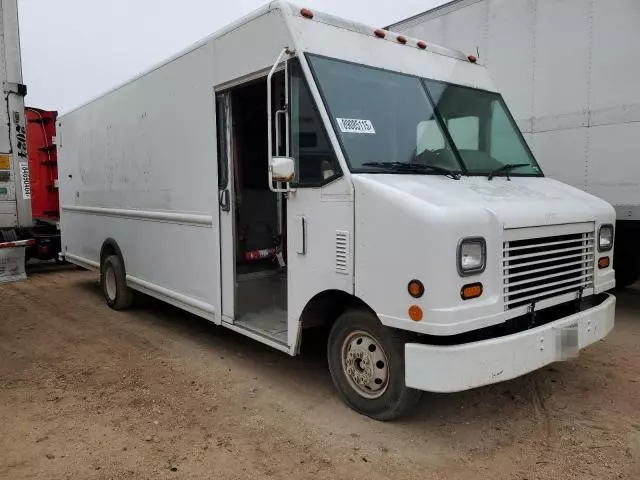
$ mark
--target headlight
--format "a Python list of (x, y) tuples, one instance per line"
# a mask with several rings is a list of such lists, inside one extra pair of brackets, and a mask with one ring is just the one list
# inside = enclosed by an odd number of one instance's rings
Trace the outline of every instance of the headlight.
[(465, 276), (480, 273), (484, 271), (486, 264), (486, 243), (484, 238), (478, 237), (471, 238), (466, 238), (460, 241), (458, 248), (458, 253), (457, 257), (458, 265), (458, 271), (461, 276)]
[(614, 240), (614, 229), (613, 225), (609, 224), (605, 224), (600, 227), (598, 237), (598, 250), (602, 252), (611, 250), (613, 246)]

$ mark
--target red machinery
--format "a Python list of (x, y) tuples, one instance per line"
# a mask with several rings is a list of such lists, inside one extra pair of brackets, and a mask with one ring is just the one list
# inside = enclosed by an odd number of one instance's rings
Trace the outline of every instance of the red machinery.
[(26, 107), (25, 111), (27, 131), (27, 151), (29, 163), (31, 190), (31, 203), (34, 226), (31, 233), (36, 244), (27, 250), (27, 256), (44, 260), (56, 259), (60, 249), (60, 233), (58, 228), (59, 210), (57, 154), (55, 137), (56, 133), (55, 127), (57, 112)]
[(58, 112), (48, 111), (28, 107), (25, 109), (27, 128), (27, 149), (29, 164), (32, 193), (31, 202), (33, 219), (57, 222), (59, 218), (59, 211), (57, 154), (55, 142), (55, 124)]

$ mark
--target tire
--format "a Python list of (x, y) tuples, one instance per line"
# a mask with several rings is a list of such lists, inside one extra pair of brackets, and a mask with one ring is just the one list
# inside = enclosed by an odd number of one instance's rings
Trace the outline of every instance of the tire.
[(330, 375), (344, 402), (354, 410), (362, 414), (381, 421), (394, 419), (408, 413), (417, 403), (423, 392), (405, 386), (404, 345), (407, 338), (401, 331), (385, 328), (371, 311), (363, 309), (353, 309), (345, 312), (334, 324), (329, 335), (327, 350)]
[(134, 291), (126, 285), (126, 275), (122, 260), (118, 255), (111, 255), (106, 258), (103, 263), (101, 269), (101, 287), (107, 304), (114, 310), (125, 310), (131, 307), (134, 299)]

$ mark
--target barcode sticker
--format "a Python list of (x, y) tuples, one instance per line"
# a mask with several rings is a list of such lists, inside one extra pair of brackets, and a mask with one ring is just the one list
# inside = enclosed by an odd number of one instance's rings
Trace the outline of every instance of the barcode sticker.
[(371, 134), (376, 133), (371, 121), (369, 120), (358, 119), (336, 118), (338, 124), (342, 133), (348, 133)]
[(23, 198), (27, 200), (31, 199), (31, 188), (30, 181), (29, 166), (28, 162), (19, 162), (20, 176), (22, 188)]

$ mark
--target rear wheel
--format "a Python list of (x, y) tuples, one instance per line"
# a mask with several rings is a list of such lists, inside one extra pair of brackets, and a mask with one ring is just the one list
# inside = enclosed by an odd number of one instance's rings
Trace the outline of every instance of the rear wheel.
[(126, 285), (126, 275), (122, 261), (120, 257), (116, 255), (111, 255), (106, 258), (103, 263), (101, 269), (101, 284), (104, 296), (107, 303), (113, 310), (124, 310), (130, 308), (133, 302), (134, 297), (133, 290)]
[(409, 412), (415, 405), (421, 396), (421, 392), (407, 387), (404, 381), (404, 344), (406, 339), (402, 332), (389, 329), (383, 326), (372, 312), (364, 309), (346, 311), (332, 327), (328, 343), (328, 354), (329, 368), (333, 381), (345, 403), (358, 412), (378, 420), (391, 420)]

